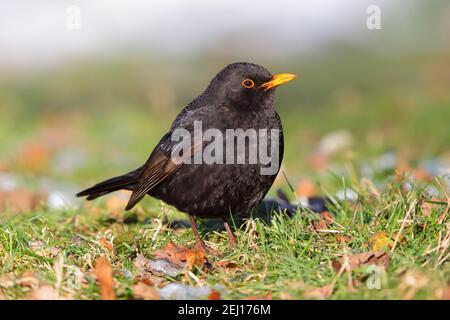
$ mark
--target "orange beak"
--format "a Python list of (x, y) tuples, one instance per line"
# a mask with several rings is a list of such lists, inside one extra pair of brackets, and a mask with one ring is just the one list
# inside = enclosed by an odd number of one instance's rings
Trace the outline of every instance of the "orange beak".
[(296, 77), (296, 75), (288, 73), (284, 73), (282, 74), (278, 74), (274, 75), (270, 81), (264, 83), (259, 87), (262, 88), (265, 90), (268, 90), (288, 82), (295, 79)]

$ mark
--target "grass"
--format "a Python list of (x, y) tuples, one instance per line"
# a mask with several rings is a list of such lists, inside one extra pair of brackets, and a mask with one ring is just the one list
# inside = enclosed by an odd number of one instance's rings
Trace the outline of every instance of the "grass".
[[(357, 204), (344, 203), (333, 208), (334, 217), (326, 232), (317, 232), (312, 224), (321, 217), (306, 210), (300, 210), (290, 219), (286, 214), (273, 212), (269, 224), (258, 218), (250, 218), (237, 228), (238, 247), (233, 250), (228, 249), (226, 233), (210, 227), (210, 223), (201, 224), (203, 238), (223, 256), (209, 258), (213, 266), (219, 261), (233, 261), (238, 267), (229, 269), (217, 267), (210, 270), (196, 268), (191, 272), (186, 271), (176, 278), (164, 276), (164, 285), (173, 282), (194, 285), (222, 286), (222, 297), (227, 299), (255, 297), (289, 298), (298, 299), (307, 298), (312, 289), (333, 283), (332, 299), (391, 299), (414, 298), (421, 299), (440, 298), (439, 294), (448, 286), (450, 271), (448, 262), (449, 243), (443, 244), (444, 235), (448, 235), (450, 222), (445, 202), (433, 204), (431, 212), (425, 211), (421, 201), (425, 196), (424, 185), (419, 183), (409, 192), (402, 191), (401, 184), (392, 180), (379, 197), (365, 191), (359, 191), (360, 199)], [(167, 218), (177, 218), (181, 215), (165, 205), (163, 211), (155, 199), (138, 208), (127, 217), (119, 210), (113, 214), (104, 201), (85, 205), (76, 211), (52, 211), (43, 207), (37, 211), (2, 219), (0, 226), (0, 246), (1, 268), (0, 293), (7, 299), (27, 298), (37, 285), (50, 284), (61, 294), (80, 299), (100, 299), (99, 287), (92, 275), (93, 262), (100, 256), (105, 256), (113, 265), (116, 295), (120, 299), (133, 299), (133, 278), (139, 274), (133, 262), (139, 252), (150, 259), (156, 250), (162, 248), (170, 241), (181, 246), (193, 246), (194, 238), (191, 229), (173, 229), (161, 222)], [(373, 249), (374, 235), (384, 232), (387, 240), (384, 249), (390, 254), (390, 263), (381, 273), (381, 289), (369, 289), (366, 282), (370, 274), (369, 265), (363, 265), (350, 272), (336, 273), (331, 262), (345, 254), (352, 255)], [(82, 286), (73, 286), (74, 273), (83, 275)], [(39, 284), (24, 284), (23, 275), (32, 275)], [(110, 251), (101, 244), (102, 237), (112, 241), (114, 249)], [(363, 190), (361, 185), (351, 185), (356, 190)], [(393, 240), (399, 238), (393, 250)]]

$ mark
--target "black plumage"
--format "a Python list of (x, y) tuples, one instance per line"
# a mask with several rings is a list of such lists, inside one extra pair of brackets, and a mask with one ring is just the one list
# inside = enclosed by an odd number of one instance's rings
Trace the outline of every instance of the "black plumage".
[[(171, 139), (173, 131), (183, 128), (190, 132), (194, 131), (194, 121), (201, 121), (203, 131), (213, 128), (219, 130), (225, 138), (227, 129), (268, 129), (278, 129), (280, 134), (278, 146), (279, 162), (281, 164), (284, 148), (281, 121), (274, 107), (274, 88), (296, 77), (290, 74), (273, 75), (263, 67), (249, 63), (236, 63), (229, 65), (217, 74), (204, 92), (185, 107), (175, 119), (169, 131), (161, 139), (144, 165), (124, 175), (107, 180), (77, 194), (78, 197), (86, 196), (91, 200), (117, 190), (124, 189), (133, 191), (126, 209), (131, 209), (147, 194), (174, 206), (180, 211), (188, 213), (191, 219), (196, 237), (196, 244), (202, 248), (206, 248), (198, 235), (194, 217), (212, 217), (225, 219), (232, 213), (242, 213), (253, 209), (259, 204), (272, 185), (278, 171), (270, 175), (262, 175), (260, 169), (264, 165), (260, 163), (248, 164), (248, 153), (244, 156), (246, 160), (244, 164), (192, 164), (174, 162), (171, 154), (177, 143)], [(225, 226), (230, 238), (230, 243), (235, 245), (235, 239), (228, 225), (224, 220)], [(210, 141), (202, 141), (202, 145), (192, 145), (191, 152), (207, 146)], [(251, 142), (246, 140), (246, 147), (250, 146)], [(238, 156), (238, 150), (234, 150), (234, 156)], [(272, 143), (269, 138), (268, 149)], [(271, 154), (269, 149), (267, 155)]]

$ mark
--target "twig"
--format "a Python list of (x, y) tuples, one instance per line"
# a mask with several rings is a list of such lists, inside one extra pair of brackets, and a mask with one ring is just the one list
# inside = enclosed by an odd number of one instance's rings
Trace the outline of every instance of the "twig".
[(408, 211), (407, 212), (403, 220), (402, 224), (398, 233), (396, 237), (393, 245), (391, 250), (391, 254), (393, 253), (395, 249), (401, 234), (402, 234), (403, 231), (406, 224), (406, 222), (414, 209), (417, 203), (417, 200), (413, 200)]

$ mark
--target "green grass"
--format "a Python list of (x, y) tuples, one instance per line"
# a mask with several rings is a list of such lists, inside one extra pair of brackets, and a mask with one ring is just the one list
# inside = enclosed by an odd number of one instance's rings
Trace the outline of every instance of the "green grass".
[[(405, 194), (397, 183), (389, 183), (379, 198), (361, 191), (359, 203), (352, 205), (345, 203), (334, 208), (335, 220), (328, 228), (338, 233), (317, 232), (311, 224), (320, 217), (309, 211), (299, 211), (291, 219), (286, 214), (273, 212), (269, 224), (257, 218), (250, 218), (237, 228), (238, 247), (232, 251), (228, 247), (226, 233), (212, 229), (210, 223), (201, 224), (202, 235), (209, 245), (218, 251), (222, 257), (208, 257), (213, 266), (219, 261), (234, 261), (238, 268), (229, 269), (217, 267), (210, 270), (196, 268), (190, 273), (186, 271), (176, 278), (164, 277), (164, 285), (173, 282), (194, 285), (223, 285), (222, 298), (266, 297), (269, 293), (274, 299), (287, 298), (302, 299), (311, 288), (334, 283), (334, 290), (331, 299), (392, 299), (413, 298), (424, 299), (439, 298), (438, 291), (446, 287), (450, 278), (448, 259), (442, 260), (449, 252), (449, 244), (442, 245), (443, 238), (449, 231), (450, 221), (445, 203), (435, 204), (430, 215), (425, 215), (419, 201), (425, 197), (422, 184), (418, 183), (414, 189)], [(0, 293), (7, 299), (27, 298), (34, 287), (21, 285), (20, 279), (25, 272), (31, 271), (41, 284), (50, 284), (62, 294), (81, 299), (100, 299), (99, 287), (91, 273), (93, 262), (100, 256), (105, 256), (110, 260), (114, 270), (115, 290), (119, 299), (133, 298), (133, 279), (125, 276), (124, 270), (128, 270), (134, 277), (140, 274), (132, 264), (138, 252), (151, 259), (156, 249), (161, 249), (170, 241), (181, 246), (193, 246), (194, 238), (191, 229), (172, 229), (166, 224), (160, 224), (164, 219), (183, 216), (166, 206), (160, 211), (160, 205), (155, 199), (133, 211), (132, 223), (125, 223), (123, 213), (111, 214), (102, 201), (71, 211), (51, 211), (43, 207), (35, 212), (3, 218), (0, 225), (0, 242), (1, 272)], [(400, 232), (399, 241), (392, 253), (388, 247), (390, 262), (381, 279), (381, 289), (369, 289), (366, 285), (368, 266), (362, 266), (351, 272), (338, 274), (333, 270), (332, 261), (346, 253), (350, 255), (371, 250), (371, 239), (377, 232), (386, 232), (393, 240)], [(73, 289), (73, 270), (79, 270), (84, 276), (85, 280), (82, 287)], [(98, 242), (103, 237), (113, 239), (114, 249), (112, 253)], [(419, 284), (409, 283), (405, 277), (412, 272)], [(336, 234), (349, 237), (347, 242), (341, 242), (336, 238)], [(60, 250), (54, 258), (51, 253), (53, 247)], [(353, 289), (349, 285), (349, 277), (356, 283)], [(440, 245), (441, 249), (425, 254), (430, 250)], [(362, 190), (360, 185), (352, 185), (355, 190)], [(33, 247), (33, 243), (40, 243), (37, 249)], [(420, 284), (420, 279), (426, 279), (425, 284)], [(58, 267), (63, 272), (58, 277)]]

